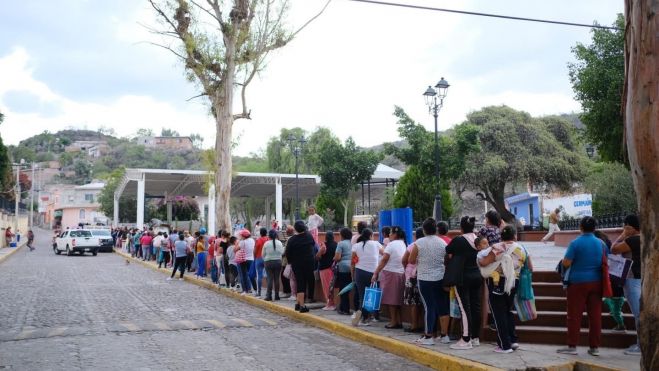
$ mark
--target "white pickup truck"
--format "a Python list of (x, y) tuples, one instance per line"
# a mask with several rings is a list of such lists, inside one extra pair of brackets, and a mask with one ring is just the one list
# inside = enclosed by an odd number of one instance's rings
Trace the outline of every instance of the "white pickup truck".
[(100, 241), (98, 237), (94, 237), (90, 230), (82, 229), (78, 229), (74, 230), (68, 230), (56, 237), (53, 246), (54, 253), (58, 255), (64, 252), (69, 256), (76, 252), (82, 255), (86, 252), (90, 252), (95, 256), (96, 256), (100, 247)]

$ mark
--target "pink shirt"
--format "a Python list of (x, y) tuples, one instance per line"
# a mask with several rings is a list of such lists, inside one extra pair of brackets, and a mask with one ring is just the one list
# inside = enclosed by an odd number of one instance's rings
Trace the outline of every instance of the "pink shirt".
[[(408, 263), (405, 268), (405, 278), (408, 279), (413, 278), (411, 277), (416, 277), (416, 264), (414, 264)], [(411, 244), (407, 246), (407, 250), (410, 254), (411, 252), (414, 244)]]

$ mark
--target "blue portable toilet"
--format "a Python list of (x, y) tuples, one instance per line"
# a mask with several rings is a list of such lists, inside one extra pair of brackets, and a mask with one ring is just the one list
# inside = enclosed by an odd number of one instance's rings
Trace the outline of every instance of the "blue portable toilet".
[(406, 235), (406, 241), (409, 246), (413, 241), (413, 209), (409, 208), (400, 208), (391, 210), (391, 226), (399, 226), (405, 231)]
[(391, 221), (392, 223), (392, 214), (391, 210), (381, 210), (379, 213), (379, 221), (378, 226), (379, 238), (379, 242), (383, 244), (383, 237), (384, 239), (382, 232), (383, 227), (392, 226)]

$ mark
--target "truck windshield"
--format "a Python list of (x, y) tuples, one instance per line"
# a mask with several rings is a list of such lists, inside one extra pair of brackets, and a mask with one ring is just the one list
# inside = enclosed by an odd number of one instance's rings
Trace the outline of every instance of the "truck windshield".
[(71, 231), (70, 233), (70, 237), (92, 237), (92, 233), (90, 231), (86, 230), (80, 230), (76, 231)]

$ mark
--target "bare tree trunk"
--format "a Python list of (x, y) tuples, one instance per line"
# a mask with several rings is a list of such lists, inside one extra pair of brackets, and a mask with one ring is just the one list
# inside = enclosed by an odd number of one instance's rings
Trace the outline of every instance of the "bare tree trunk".
[(655, 284), (659, 281), (659, 235), (657, 230), (659, 225), (659, 109), (657, 105), (659, 97), (659, 85), (657, 81), (659, 74), (659, 18), (655, 15), (659, 10), (659, 0), (625, 0), (626, 19), (625, 42), (625, 94), (624, 99), (625, 137), (639, 208), (641, 225), (642, 286), (640, 327), (639, 336), (642, 353), (641, 366), (643, 370), (659, 370), (659, 285)]
[(341, 203), (344, 209), (344, 212), (343, 223), (345, 227), (350, 228), (350, 227), (347, 222), (348, 209), (348, 205), (349, 203), (348, 199), (344, 199), (346, 200), (341, 201)]

